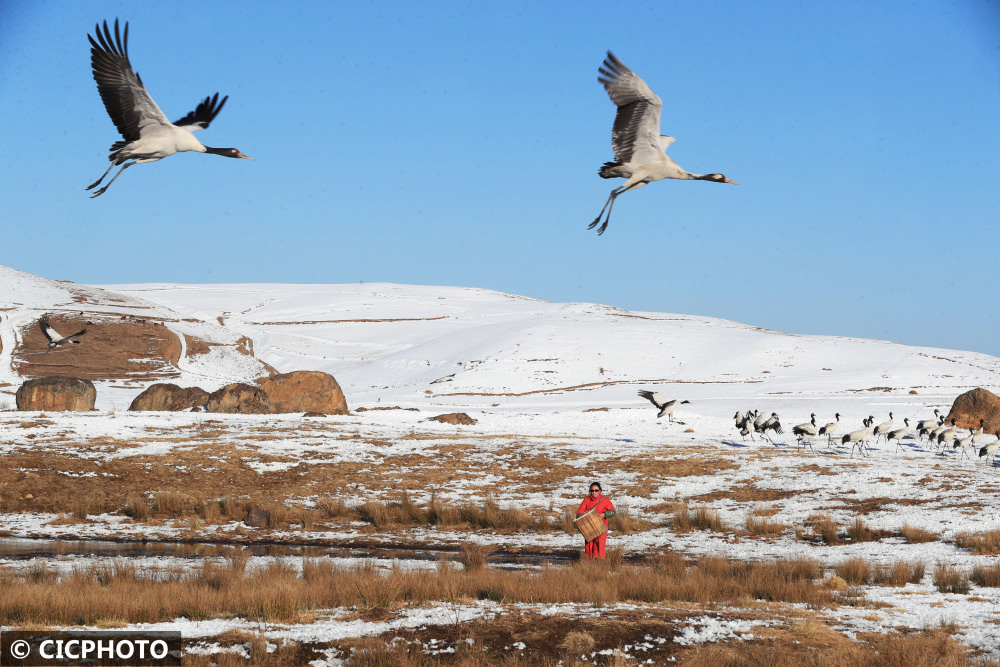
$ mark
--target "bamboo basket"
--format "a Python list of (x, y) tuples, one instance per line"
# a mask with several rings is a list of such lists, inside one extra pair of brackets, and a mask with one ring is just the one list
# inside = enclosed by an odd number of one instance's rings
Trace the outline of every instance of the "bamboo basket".
[(574, 519), (574, 524), (579, 531), (584, 537), (587, 542), (595, 540), (608, 531), (607, 527), (594, 508), (579, 517)]

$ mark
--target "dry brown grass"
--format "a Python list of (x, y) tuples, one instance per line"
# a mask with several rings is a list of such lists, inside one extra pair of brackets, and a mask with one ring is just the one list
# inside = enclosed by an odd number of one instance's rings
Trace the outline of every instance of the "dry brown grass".
[(721, 532), (726, 529), (717, 511), (711, 510), (704, 506), (700, 506), (692, 511), (684, 504), (674, 512), (671, 524), (675, 532), (688, 532), (692, 530), (705, 530)]
[(828, 629), (818, 631), (810, 627), (804, 636), (800, 625), (792, 629), (777, 641), (762, 643), (737, 642), (699, 647), (686, 657), (683, 663), (689, 667), (940, 667), (958, 667), (971, 664), (971, 657), (967, 649), (952, 638), (945, 630), (934, 630), (906, 635), (896, 634), (889, 635), (875, 634), (855, 643)]
[(993, 530), (974, 533), (965, 532), (956, 534), (955, 539), (955, 545), (960, 548), (970, 548), (973, 554), (992, 555), (1000, 554), (1000, 530)]
[(359, 506), (356, 511), (359, 518), (378, 527), (402, 525), (440, 525), (452, 527), (464, 525), (471, 528), (486, 528), (501, 532), (518, 532), (528, 530), (543, 532), (554, 530), (557, 526), (546, 516), (534, 517), (518, 507), (504, 508), (490, 497), (479, 504), (468, 502), (456, 507), (448, 507), (433, 499), (427, 508), (422, 508), (412, 503), (405, 495), (401, 501), (389, 502), (372, 501)]
[(330, 498), (326, 498), (319, 501), (316, 505), (317, 510), (327, 519), (347, 518), (349, 517), (353, 518), (355, 514), (342, 500)]
[(122, 510), (123, 514), (138, 521), (143, 521), (149, 516), (150, 510), (149, 502), (143, 495), (136, 493), (129, 493), (125, 498)]
[(980, 586), (989, 587), (1000, 587), (1000, 563), (991, 565), (980, 565), (978, 564), (974, 566), (970, 575), (970, 580)]
[(778, 536), (791, 529), (789, 525), (773, 520), (766, 516), (756, 516), (753, 514), (748, 514), (746, 521), (746, 529), (749, 534), (773, 537)]
[(926, 567), (923, 561), (911, 562), (897, 561), (888, 564), (877, 566), (873, 569), (873, 583), (881, 585), (887, 585), (900, 587), (908, 583), (920, 583), (923, 579)]
[(970, 588), (970, 580), (962, 571), (947, 564), (943, 563), (939, 563), (935, 568), (933, 572), (933, 584), (941, 593), (956, 593), (965, 594), (969, 592)]
[(832, 606), (832, 592), (817, 583), (820, 567), (813, 561), (782, 561), (771, 563), (733, 562), (718, 558), (703, 558), (688, 567), (668, 558), (652, 567), (625, 564), (611, 553), (608, 561), (586, 561), (570, 567), (549, 567), (537, 572), (497, 570), (483, 567), (466, 570), (442, 567), (435, 571), (379, 570), (372, 562), (351, 567), (337, 566), (326, 560), (304, 559), (301, 574), (285, 562), (275, 561), (254, 570), (247, 567), (248, 552), (239, 550), (223, 561), (207, 560), (192, 574), (156, 578), (153, 574), (126, 564), (82, 569), (60, 578), (45, 568), (16, 573), (0, 572), (0, 623), (7, 625), (44, 624), (92, 624), (111, 621), (132, 623), (162, 621), (180, 617), (199, 619), (236, 615), (270, 621), (292, 621), (310, 610), (338, 607), (393, 610), (403, 604), (472, 598), (508, 602), (609, 604), (622, 601), (649, 602), (680, 601), (706, 605), (723, 600), (750, 603), (756, 600), (802, 603), (812, 607)]
[(466, 570), (479, 570), (485, 567), (487, 558), (491, 551), (491, 547), (487, 545), (481, 545), (473, 543), (465, 542), (459, 545), (459, 561)]
[(869, 584), (899, 586), (903, 586), (907, 583), (919, 583), (923, 578), (925, 571), (925, 564), (921, 561), (914, 562), (898, 561), (882, 565), (874, 564), (863, 558), (855, 557), (843, 561), (833, 567), (836, 575), (850, 585), (862, 585)]
[(636, 518), (626, 507), (617, 510), (616, 514), (608, 520), (610, 530), (626, 535), (630, 535), (653, 526), (652, 522)]
[(838, 526), (832, 516), (825, 514), (817, 514), (809, 517), (808, 524), (823, 543), (831, 545), (841, 543)]
[(862, 558), (850, 558), (834, 566), (834, 570), (838, 576), (851, 585), (868, 584), (872, 577), (872, 566), (868, 561)]
[(856, 517), (853, 523), (847, 529), (847, 534), (853, 542), (870, 541), (877, 539), (873, 530), (865, 523), (861, 517)]
[(911, 526), (905, 523), (898, 533), (909, 543), (924, 543), (940, 540), (940, 534), (936, 533), (920, 528)]

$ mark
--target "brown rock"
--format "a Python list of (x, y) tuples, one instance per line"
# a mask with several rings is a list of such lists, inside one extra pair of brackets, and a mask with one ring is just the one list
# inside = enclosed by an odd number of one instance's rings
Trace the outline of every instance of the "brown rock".
[(96, 401), (96, 389), (92, 382), (78, 378), (60, 377), (47, 377), (25, 381), (16, 393), (16, 405), (18, 410), (33, 411), (49, 410), (54, 411), (88, 411), (93, 409)]
[(1000, 429), (1000, 397), (982, 388), (976, 388), (957, 397), (946, 419), (948, 420), (955, 419), (958, 428), (979, 428), (979, 419), (984, 419), (984, 431), (993, 433)]
[(209, 397), (208, 392), (198, 387), (183, 388), (171, 383), (157, 383), (148, 387), (134, 399), (129, 408), (130, 411), (181, 411), (192, 407), (204, 405)]
[(348, 414), (348, 409), (344, 395), (336, 379), (331, 375), (317, 371), (296, 371), (273, 376), (262, 381), (260, 387), (268, 396), (276, 407), (278, 412), (284, 413), (297, 412), (320, 412), (326, 414)]
[(444, 423), (459, 425), (473, 425), (478, 422), (465, 413), (447, 413), (429, 418), (428, 419)]
[(206, 411), (212, 413), (265, 414), (274, 414), (278, 412), (277, 408), (261, 388), (242, 383), (232, 383), (210, 394), (207, 402)]
[(243, 523), (247, 526), (261, 528), (266, 527), (270, 524), (270, 513), (266, 510), (254, 507), (249, 509)]

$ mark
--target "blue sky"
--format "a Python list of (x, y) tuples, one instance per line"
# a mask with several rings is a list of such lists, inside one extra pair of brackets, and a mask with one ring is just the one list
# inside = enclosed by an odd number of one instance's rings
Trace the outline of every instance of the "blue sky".
[[(896, 2), (642, 2), (294, 3), (224, 3), (46, 2), (8, 0), (0, 5), (0, 136), (1, 264), (47, 277), (85, 283), (168, 282), (401, 283), (484, 287), (548, 300), (599, 302), (630, 309), (716, 316), (789, 332), (867, 337), (1000, 354), (1000, 320), (995, 297), (1000, 211), (1000, 8), (991, 0)], [(101, 197), (91, 200), (83, 189), (107, 168), (107, 147), (119, 138), (103, 107), (90, 72), (88, 34), (98, 20), (118, 18), (131, 22), (129, 53), (149, 92), (172, 120), (216, 90), (231, 97), (201, 142), (240, 149), (255, 162), (186, 153), (130, 169)], [(722, 172), (741, 185), (664, 181), (620, 197), (603, 238), (586, 228), (619, 180), (602, 180), (595, 172), (611, 156), (610, 131), (615, 109), (596, 79), (598, 65), (610, 48), (664, 99), (662, 131), (677, 138), (668, 153), (690, 172)]]

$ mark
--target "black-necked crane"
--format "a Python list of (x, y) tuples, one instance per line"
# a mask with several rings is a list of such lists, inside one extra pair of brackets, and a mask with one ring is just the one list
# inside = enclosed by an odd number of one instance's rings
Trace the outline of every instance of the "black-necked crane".
[(886, 432), (886, 444), (892, 440), (897, 440), (897, 446), (896, 451), (898, 452), (901, 446), (901, 440), (910, 435), (909, 419), (904, 417), (904, 427)]
[(950, 419), (950, 426), (937, 434), (937, 443), (943, 450), (944, 443), (949, 442), (953, 439), (958, 430), (956, 423), (956, 419)]
[(812, 447), (811, 442), (811, 438), (817, 435), (818, 430), (815, 413), (811, 413), (811, 421), (806, 423), (795, 425), (792, 430), (794, 436), (795, 435), (799, 444), (801, 444), (808, 439), (809, 446)]
[(768, 436), (768, 431), (772, 432), (772, 434), (782, 434), (783, 431), (778, 414), (774, 411), (769, 418), (764, 422), (760, 428), (760, 431), (764, 438), (768, 440), (771, 444), (776, 446), (772, 436)]
[(997, 440), (979, 449), (979, 457), (990, 456), (994, 457), (994, 466), (996, 463), (996, 457), (1000, 451), (1000, 431), (998, 431), (994, 434), (997, 438)]
[(943, 433), (954, 426), (954, 419), (951, 420), (951, 423), (946, 422), (944, 418), (942, 418), (941, 422), (935, 427), (928, 432), (928, 437), (931, 444), (939, 443), (939, 436)]
[(612, 132), (612, 145), (615, 156), (615, 162), (606, 162), (598, 172), (602, 178), (627, 178), (624, 184), (612, 190), (600, 214), (587, 228), (592, 229), (599, 224), (607, 210), (607, 216), (598, 229), (599, 236), (606, 230), (615, 199), (624, 192), (637, 189), (648, 183), (664, 179), (701, 180), (719, 183), (737, 184), (721, 174), (694, 174), (683, 169), (664, 153), (675, 138), (660, 134), (661, 99), (650, 89), (646, 83), (609, 51), (599, 71), (598, 81), (604, 86), (611, 100), (618, 108)]
[(745, 414), (741, 411), (737, 411), (734, 417), (735, 424), (744, 441), (748, 434), (754, 441), (753, 432), (753, 413), (749, 411)]
[(889, 420), (878, 424), (872, 431), (877, 443), (879, 437), (883, 437), (891, 428), (894, 420), (891, 410), (889, 413)]
[(832, 444), (832, 438), (834, 434), (839, 426), (840, 417), (840, 413), (835, 413), (835, 421), (826, 424), (820, 428), (818, 434), (828, 436), (828, 445)]
[(657, 419), (667, 415), (670, 422), (674, 422), (673, 415), (674, 411), (679, 404), (688, 404), (689, 400), (667, 400), (662, 394), (651, 392), (644, 390), (639, 390), (638, 395), (648, 400), (661, 411), (657, 414)]
[(95, 29), (97, 39), (89, 35), (93, 74), (106, 110), (123, 138), (111, 146), (109, 158), (111, 164), (106, 172), (86, 189), (90, 190), (99, 185), (115, 166), (122, 166), (108, 183), (92, 194), (91, 198), (102, 195), (125, 169), (135, 164), (154, 162), (175, 153), (188, 151), (214, 154), (234, 158), (253, 159), (234, 148), (215, 148), (204, 146), (192, 133), (207, 128), (225, 104), (228, 95), (220, 101), (217, 93), (204, 99), (194, 110), (172, 124), (149, 94), (139, 76), (132, 68), (128, 55), (128, 23), (126, 22), (123, 37), (116, 18), (113, 37), (106, 21)]
[(962, 438), (955, 438), (952, 445), (953, 449), (960, 449), (962, 457), (967, 457), (969, 450), (975, 451), (974, 446), (974, 432), (971, 428), (969, 435)]
[(972, 431), (972, 438), (973, 436), (972, 444), (974, 445), (978, 443), (984, 435), (985, 423), (985, 419), (980, 417), (979, 424), (979, 428)]
[(48, 341), (48, 348), (49, 350), (70, 344), (78, 344), (81, 342), (76, 339), (86, 333), (86, 328), (74, 334), (64, 336), (56, 331), (50, 324), (48, 318), (44, 317), (39, 320), (39, 326)]
[(918, 438), (928, 434), (932, 430), (942, 423), (942, 418), (938, 409), (934, 408), (934, 419), (919, 420), (916, 427)]
[(853, 457), (854, 448), (857, 447), (863, 457), (865, 454), (865, 444), (872, 435), (874, 428), (874, 416), (870, 416), (863, 421), (864, 428), (845, 434), (842, 438), (840, 443), (845, 444), (851, 443), (852, 447), (850, 456)]

